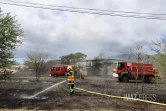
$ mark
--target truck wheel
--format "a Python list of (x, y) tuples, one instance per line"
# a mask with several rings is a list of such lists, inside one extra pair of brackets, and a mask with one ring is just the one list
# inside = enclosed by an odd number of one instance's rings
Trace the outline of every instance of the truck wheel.
[(151, 83), (155, 83), (155, 77), (153, 76), (150, 77)]
[(122, 76), (122, 82), (128, 83), (129, 81), (129, 77), (127, 76)]
[(155, 83), (155, 77), (153, 76), (148, 76), (145, 78), (145, 82), (148, 83)]
[(56, 75), (51, 76), (54, 77), (58, 77), (58, 75), (54, 74)]
[(65, 75), (63, 72), (62, 76), (64, 77)]
[(118, 81), (121, 82), (122, 82), (122, 78), (118, 78)]

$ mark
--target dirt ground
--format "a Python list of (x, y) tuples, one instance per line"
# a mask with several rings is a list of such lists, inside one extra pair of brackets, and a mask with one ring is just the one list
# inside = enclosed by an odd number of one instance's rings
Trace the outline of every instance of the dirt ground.
[[(154, 105), (155, 104), (146, 103), (135, 101), (120, 99), (112, 98), (104, 96), (89, 93), (78, 90), (75, 90), (75, 95), (69, 95), (68, 87), (66, 82), (59, 85), (33, 98), (27, 98), (53, 85), (67, 79), (64, 77), (49, 77), (49, 74), (46, 74), (42, 77), (41, 77), (39, 82), (36, 82), (34, 77), (30, 73), (25, 75), (24, 71), (17, 73), (13, 74), (11, 78), (7, 80), (0, 80), (0, 109), (5, 111), (10, 110), (38, 110), (47, 110), (45, 111), (58, 110), (66, 111), (71, 110), (75, 111), (90, 110), (95, 110), (102, 111), (100, 110), (113, 111), (166, 111), (166, 106)], [(106, 77), (94, 77), (90, 76), (92, 77), (87, 77), (83, 80), (77, 79), (75, 81), (75, 87), (82, 88), (87, 90), (101, 93), (106, 94), (119, 96), (123, 96), (127, 94), (134, 94), (137, 92), (136, 87), (136, 82), (124, 83), (120, 83), (115, 79), (108, 76)], [(144, 95), (154, 95), (153, 98), (148, 98), (156, 102), (166, 103), (166, 84), (144, 84)], [(141, 83), (139, 83), (139, 89), (141, 92)]]

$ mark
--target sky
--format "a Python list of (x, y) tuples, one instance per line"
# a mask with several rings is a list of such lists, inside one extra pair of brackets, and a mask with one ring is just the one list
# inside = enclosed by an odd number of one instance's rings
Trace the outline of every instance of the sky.
[[(66, 55), (72, 53), (81, 52), (88, 55), (87, 59), (92, 59), (97, 56), (98, 56), (100, 52), (103, 52), (109, 57), (121, 54), (128, 53), (132, 49), (139, 45), (140, 45), (148, 49), (150, 43), (152, 45), (152, 40), (156, 40), (162, 37), (166, 38), (166, 20), (161, 20), (137, 18), (130, 18), (113, 16), (103, 15), (96, 15), (81, 13), (76, 13), (60, 11), (24, 7), (0, 4), (1, 9), (5, 12), (10, 12), (12, 16), (16, 15), (16, 19), (21, 26), (24, 32), (25, 39), (21, 45), (17, 47), (16, 51), (14, 52), (15, 58), (18, 62), (23, 61), (26, 57), (26, 53), (32, 51), (42, 51), (47, 53), (50, 59), (59, 59), (60, 56)], [(82, 8), (89, 8), (106, 10), (119, 11), (133, 12), (146, 13), (153, 13), (166, 14), (166, 0), (102, 0), (29, 0), (27, 1), (33, 3), (38, 3), (48, 5), (56, 5), (73, 7)], [(27, 0), (14, 0), (21, 2), (26, 2)]]

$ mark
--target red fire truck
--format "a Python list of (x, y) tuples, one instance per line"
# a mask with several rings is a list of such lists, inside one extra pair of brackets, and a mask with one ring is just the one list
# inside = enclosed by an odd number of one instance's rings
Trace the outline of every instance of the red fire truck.
[(113, 69), (113, 77), (118, 78), (119, 82), (129, 82), (129, 80), (142, 80), (144, 77), (144, 82), (151, 83), (155, 82), (155, 77), (157, 73), (156, 69), (155, 71), (152, 64), (142, 63), (126, 62), (119, 62), (116, 64), (116, 68)]
[[(50, 76), (57, 76), (55, 77), (62, 76), (66, 76), (65, 71), (66, 73), (66, 70), (69, 65), (57, 65), (53, 65), (50, 71)], [(69, 66), (72, 66), (73, 69), (75, 67), (72, 65)]]

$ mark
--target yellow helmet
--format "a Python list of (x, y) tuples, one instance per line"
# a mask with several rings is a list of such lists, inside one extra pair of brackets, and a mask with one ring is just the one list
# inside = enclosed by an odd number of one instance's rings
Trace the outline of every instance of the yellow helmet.
[(72, 70), (72, 68), (73, 67), (69, 66), (68, 65), (67, 70)]

